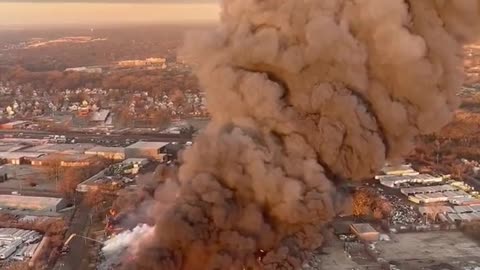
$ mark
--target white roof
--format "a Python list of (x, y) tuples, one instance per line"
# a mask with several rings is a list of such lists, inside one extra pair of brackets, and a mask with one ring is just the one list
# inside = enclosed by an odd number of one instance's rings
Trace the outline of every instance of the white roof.
[(169, 144), (168, 142), (155, 142), (139, 141), (127, 147), (127, 149), (159, 149)]
[(390, 166), (388, 165), (382, 168), (382, 172), (383, 172), (386, 174), (395, 174), (399, 173), (406, 172), (414, 171), (411, 166), (411, 164), (401, 164), (403, 165), (394, 166)]
[(106, 121), (107, 118), (110, 112), (109, 110), (100, 110), (100, 111), (93, 113), (92, 117), (91, 118), (92, 121)]
[(63, 199), (62, 198), (46, 197), (29, 196), (15, 195), (6, 195), (0, 194), (0, 204), (4, 207), (22, 208), (35, 209), (39, 209), (39, 210), (53, 206), (55, 206), (60, 203)]

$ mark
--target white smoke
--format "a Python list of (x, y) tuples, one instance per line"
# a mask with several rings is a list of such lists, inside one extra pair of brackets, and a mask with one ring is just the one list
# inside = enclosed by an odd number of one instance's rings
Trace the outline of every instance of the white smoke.
[(134, 229), (123, 232), (106, 241), (102, 250), (105, 260), (99, 267), (100, 270), (112, 269), (115, 265), (120, 264), (124, 254), (128, 254), (134, 257), (137, 251), (138, 245), (143, 239), (147, 237), (153, 233), (154, 227), (150, 226), (146, 224), (138, 224)]

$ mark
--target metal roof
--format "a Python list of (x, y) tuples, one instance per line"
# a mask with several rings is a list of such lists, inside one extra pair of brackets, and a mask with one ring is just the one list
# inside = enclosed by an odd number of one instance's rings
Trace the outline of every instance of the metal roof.
[(169, 144), (168, 142), (155, 142), (139, 141), (127, 147), (127, 149), (159, 149)]
[(365, 233), (375, 233), (377, 232), (370, 224), (366, 223), (358, 223), (356, 224), (352, 224), (351, 227), (354, 231), (360, 234)]
[(101, 110), (97, 112), (94, 112), (91, 118), (91, 121), (106, 121), (107, 118), (110, 113), (110, 110)]
[(42, 153), (23, 152), (0, 152), (0, 158), (8, 159), (12, 159), (29, 158), (37, 158), (43, 155)]
[(101, 146), (97, 146), (85, 151), (86, 154), (93, 153), (123, 153), (125, 152), (125, 148), (123, 147), (109, 147)]
[(450, 191), (454, 191), (458, 190), (458, 188), (450, 186), (451, 185), (440, 185), (438, 186), (428, 186), (420, 187), (402, 188), (401, 191), (403, 193), (434, 193)]
[(62, 202), (63, 198), (45, 197), (30, 196), (14, 195), (10, 195), (0, 194), (0, 203), (3, 207), (24, 208), (34, 208), (39, 210), (55, 206), (61, 202)]

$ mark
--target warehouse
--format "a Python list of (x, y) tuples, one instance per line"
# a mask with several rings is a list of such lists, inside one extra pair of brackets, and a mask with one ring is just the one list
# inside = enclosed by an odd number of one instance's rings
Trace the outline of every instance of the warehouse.
[(44, 154), (39, 153), (21, 152), (0, 152), (0, 159), (5, 159), (9, 163), (14, 165), (18, 165), (27, 163), (31, 163), (31, 161), (38, 158)]
[(66, 206), (66, 202), (63, 198), (43, 197), (30, 196), (12, 195), (6, 195), (0, 194), (0, 208), (9, 208), (19, 210), (32, 210), (37, 211), (56, 212), (62, 209)]
[(419, 194), (438, 193), (450, 191), (456, 191), (459, 189), (458, 188), (448, 185), (441, 185), (439, 186), (432, 186), (418, 187), (404, 188), (400, 189), (401, 193), (407, 196), (409, 196)]
[(102, 124), (106, 122), (108, 117), (110, 116), (110, 111), (105, 109), (103, 109), (99, 111), (93, 113), (91, 117), (91, 121), (94, 122)]
[(454, 210), (458, 213), (480, 213), (480, 205), (477, 205), (473, 206), (454, 206)]
[(75, 144), (44, 144), (28, 148), (23, 150), (25, 152), (32, 152), (48, 154), (63, 154), (67, 155), (68, 154), (72, 155), (77, 154), (83, 154), (88, 150), (93, 148), (97, 145), (89, 143), (88, 143), (79, 143)]
[(419, 174), (415, 175), (396, 175), (376, 176), (376, 177), (380, 182), (382, 185), (393, 188), (397, 188), (402, 185), (407, 184), (427, 184), (440, 183), (444, 180), (443, 179), (442, 177), (435, 177), (431, 175), (427, 174)]
[(95, 156), (91, 155), (79, 154), (74, 155), (66, 154), (48, 154), (31, 160), (31, 166), (47, 166), (58, 163), (61, 167), (84, 167), (92, 165), (96, 161)]
[(164, 142), (150, 142), (140, 141), (129, 146), (125, 150), (126, 158), (146, 158), (156, 160), (163, 160), (165, 153), (165, 147), (170, 143)]
[(85, 151), (85, 154), (90, 155), (96, 155), (107, 159), (118, 160), (124, 160), (125, 158), (125, 148), (123, 147), (110, 147), (98, 146)]
[(60, 166), (65, 167), (84, 167), (92, 165), (95, 161), (95, 157), (90, 155), (64, 155), (60, 162)]
[[(37, 242), (42, 239), (42, 235), (38, 232), (30, 230), (26, 230), (13, 228), (0, 228), (0, 260), (3, 260), (11, 258), (15, 260), (23, 260), (26, 258), (32, 257), (33, 253), (38, 246)], [(13, 256), (11, 255), (16, 254)]]
[(378, 241), (380, 236), (379, 232), (374, 229), (370, 224), (366, 223), (359, 223), (355, 224), (352, 224), (350, 227), (353, 233), (360, 239), (366, 241)]
[(446, 192), (426, 193), (420, 193), (409, 196), (408, 195), (409, 200), (415, 203), (419, 204), (424, 203), (426, 204), (430, 203), (445, 202), (449, 202), (453, 203), (455, 200), (465, 198), (469, 198), (470, 196), (469, 194), (463, 191), (444, 191)]
[(419, 173), (412, 169), (411, 165), (409, 164), (402, 164), (404, 165), (392, 166), (388, 165), (383, 168), (382, 167), (382, 172), (386, 175), (394, 175), (398, 176), (407, 175), (415, 175), (419, 174)]

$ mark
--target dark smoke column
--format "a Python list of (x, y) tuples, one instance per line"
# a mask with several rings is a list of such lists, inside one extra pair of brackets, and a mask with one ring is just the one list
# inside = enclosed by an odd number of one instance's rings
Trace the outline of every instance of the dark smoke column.
[[(462, 84), (461, 45), (479, 34), (480, 0), (436, 0), (224, 0), (222, 22), (217, 32), (189, 36), (184, 53), (198, 65), (196, 71), (202, 86), (207, 92), (212, 123), (185, 156), (185, 163), (180, 169), (178, 182), (166, 182), (158, 191), (157, 222), (153, 238), (145, 240), (136, 260), (136, 269), (187, 270), (300, 269), (309, 251), (319, 247), (323, 243), (322, 231), (338, 210), (335, 186), (342, 181), (361, 180), (371, 176), (388, 160), (398, 159), (410, 150), (415, 136), (438, 130), (448, 122), (457, 103), (455, 94)], [(174, 190), (178, 196), (170, 200), (165, 195)]]

